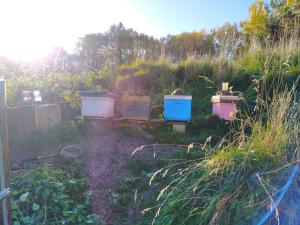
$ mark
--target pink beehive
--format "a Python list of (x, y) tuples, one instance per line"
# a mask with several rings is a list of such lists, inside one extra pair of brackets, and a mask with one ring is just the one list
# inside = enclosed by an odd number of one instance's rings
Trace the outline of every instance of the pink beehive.
[(211, 100), (212, 104), (212, 112), (213, 114), (218, 116), (219, 118), (231, 121), (235, 119), (236, 117), (235, 118), (236, 110), (237, 112), (236, 106), (239, 100), (239, 97), (237, 96), (225, 95), (214, 95), (216, 96), (212, 96)]

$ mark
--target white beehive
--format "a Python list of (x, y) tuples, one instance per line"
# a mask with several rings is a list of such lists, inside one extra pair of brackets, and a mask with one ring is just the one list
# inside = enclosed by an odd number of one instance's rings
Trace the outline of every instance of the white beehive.
[(93, 117), (109, 118), (114, 116), (114, 98), (111, 94), (99, 92), (80, 92), (81, 100), (81, 108), (82, 116)]

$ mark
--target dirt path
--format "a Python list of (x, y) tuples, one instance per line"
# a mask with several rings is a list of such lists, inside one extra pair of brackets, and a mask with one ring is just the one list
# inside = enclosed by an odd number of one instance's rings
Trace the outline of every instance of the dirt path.
[(87, 158), (87, 167), (90, 178), (90, 182), (92, 194), (92, 206), (95, 213), (101, 216), (103, 225), (111, 225), (113, 211), (109, 197), (111, 194), (112, 190), (117, 183), (128, 176), (128, 175), (124, 169), (125, 164), (131, 156), (131, 152), (137, 147), (150, 142), (144, 138), (121, 135), (112, 129), (107, 129), (107, 128), (103, 121), (93, 121), (93, 131), (88, 139), (88, 146), (89, 150)]

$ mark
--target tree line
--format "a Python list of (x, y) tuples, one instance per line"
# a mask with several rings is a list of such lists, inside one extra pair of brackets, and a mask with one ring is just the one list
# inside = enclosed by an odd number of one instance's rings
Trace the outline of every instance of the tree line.
[(7, 73), (22, 74), (42, 74), (68, 72), (75, 74), (85, 73), (89, 71), (98, 72), (104, 68), (124, 64), (130, 64), (136, 61), (153, 61), (164, 59), (176, 64), (177, 63), (190, 57), (195, 58), (221, 56), (227, 59), (233, 59), (247, 51), (250, 45), (251, 41), (255, 40), (262, 45), (272, 44), (293, 38), (296, 40), (300, 35), (300, 0), (270, 0), (269, 4), (261, 0), (255, 0), (249, 9), (249, 14), (247, 19), (239, 24), (234, 24), (226, 23), (222, 26), (209, 31), (203, 30), (183, 33), (175, 35), (171, 35), (161, 38), (155, 38), (146, 34), (140, 33), (131, 28), (127, 28), (121, 23), (112, 25), (107, 31), (100, 33), (95, 33), (87, 34), (79, 39), (76, 45), (76, 51), (71, 54), (67, 53), (63, 48), (56, 48), (45, 58), (32, 64), (17, 64), (3, 57), (0, 60), (0, 65)]

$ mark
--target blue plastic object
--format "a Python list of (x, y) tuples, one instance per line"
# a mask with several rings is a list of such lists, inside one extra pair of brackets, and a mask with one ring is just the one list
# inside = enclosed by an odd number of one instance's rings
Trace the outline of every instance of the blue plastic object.
[(298, 165), (295, 165), (293, 168), (292, 172), (287, 182), (282, 189), (282, 190), (279, 195), (279, 196), (275, 201), (275, 205), (272, 204), (272, 206), (265, 215), (261, 218), (259, 222), (255, 223), (255, 225), (261, 225), (265, 223), (271, 215), (275, 209), (279, 204), (283, 197), (284, 197), (293, 181), (297, 174), (299, 167)]
[(181, 121), (186, 122), (191, 120), (191, 112), (192, 100), (192, 96), (176, 95), (166, 95), (164, 98), (164, 119), (167, 121)]

